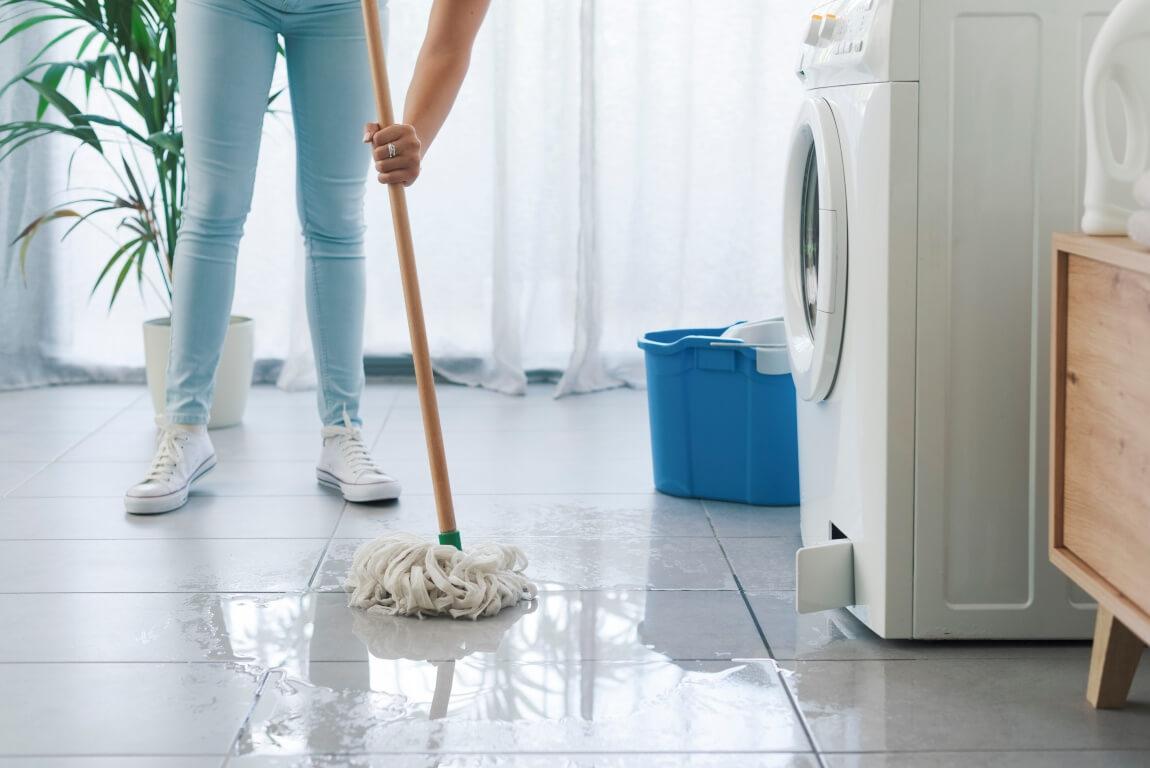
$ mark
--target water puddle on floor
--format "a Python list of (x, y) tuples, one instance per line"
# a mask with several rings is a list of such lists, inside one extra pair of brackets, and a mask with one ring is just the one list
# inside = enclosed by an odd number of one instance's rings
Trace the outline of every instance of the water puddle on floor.
[(810, 747), (783, 688), (774, 662), (764, 658), (738, 660), (721, 651), (687, 652), (691, 636), (724, 643), (676, 612), (693, 597), (687, 592), (554, 592), (479, 622), (397, 618), (347, 608), (345, 595), (317, 593), (282, 596), (215, 596), (218, 629), (199, 624), (194, 631), (219, 641), (212, 653), (267, 672), (255, 706), (237, 744), (237, 754), (298, 755), (320, 753), (707, 751), (805, 751)]

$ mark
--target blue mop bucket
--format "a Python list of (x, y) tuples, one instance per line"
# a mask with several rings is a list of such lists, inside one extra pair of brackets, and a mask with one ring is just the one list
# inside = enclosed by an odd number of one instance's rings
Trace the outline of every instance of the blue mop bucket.
[(732, 501), (757, 505), (790, 506), (799, 504), (795, 390), (790, 373), (782, 319), (717, 328), (680, 329), (649, 332), (637, 343), (645, 354), (655, 488), (670, 495)]

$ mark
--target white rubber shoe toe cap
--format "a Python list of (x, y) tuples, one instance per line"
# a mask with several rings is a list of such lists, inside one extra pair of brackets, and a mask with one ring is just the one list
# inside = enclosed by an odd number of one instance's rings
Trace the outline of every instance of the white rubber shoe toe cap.
[(376, 474), (364, 475), (351, 480), (342, 480), (332, 473), (321, 468), (317, 468), (317, 480), (324, 485), (340, 491), (345, 500), (360, 503), (397, 499), (401, 495), (402, 487), (398, 481), (385, 474)]

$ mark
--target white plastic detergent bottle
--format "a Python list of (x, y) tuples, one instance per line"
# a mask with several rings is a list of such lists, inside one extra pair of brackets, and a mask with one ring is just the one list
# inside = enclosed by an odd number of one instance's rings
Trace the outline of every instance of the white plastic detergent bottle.
[(1093, 45), (1088, 59), (1084, 83), (1086, 157), (1083, 232), (1096, 235), (1125, 235), (1130, 213), (1136, 208), (1133, 192), (1134, 182), (1150, 168), (1150, 0), (1122, 0), (1106, 19)]

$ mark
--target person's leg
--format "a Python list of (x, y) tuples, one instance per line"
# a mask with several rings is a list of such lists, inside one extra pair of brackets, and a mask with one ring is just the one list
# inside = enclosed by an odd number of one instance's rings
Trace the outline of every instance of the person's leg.
[(166, 419), (150, 469), (142, 480), (125, 493), (125, 511), (134, 514), (158, 514), (184, 506), (193, 483), (216, 465), (216, 454), (206, 431), (214, 379), (228, 322), (234, 286), (236, 253), (251, 196), (263, 117), (276, 55), (276, 33), (262, 10), (246, 0), (180, 0), (176, 27), (187, 174), (186, 200), (176, 248), (173, 281), (172, 340), (167, 372)]
[(371, 79), (359, 2), (348, 2), (313, 8), (288, 18), (285, 42), (297, 143), (299, 213), (307, 247), (306, 298), (318, 372), (320, 416), (323, 422), (323, 447), (317, 468), (317, 478), (354, 502), (398, 498), (401, 486), (374, 463), (360, 431), (359, 403), (364, 384), (363, 345), (365, 287), (363, 199), (371, 159), (370, 148), (362, 144), (362, 126), (372, 115)]
[(371, 163), (370, 148), (362, 144), (362, 127), (372, 113), (370, 70), (364, 40), (362, 14), (358, 1), (316, 8), (291, 17), (285, 30), (285, 43), (297, 146), (299, 214), (307, 249), (305, 290), (318, 376), (320, 418), (325, 426), (344, 424), (344, 413), (353, 425), (361, 424), (359, 406), (364, 383), (363, 352), (365, 286), (363, 201), (367, 176)]
[(246, 0), (179, 0), (176, 29), (184, 144), (187, 167), (187, 194), (175, 255), (172, 318), (172, 343), (167, 374), (166, 411), (171, 424), (207, 424), (214, 380), (228, 323), (234, 290), (236, 253), (250, 205), (263, 122), (276, 56), (275, 21), (259, 4)]

